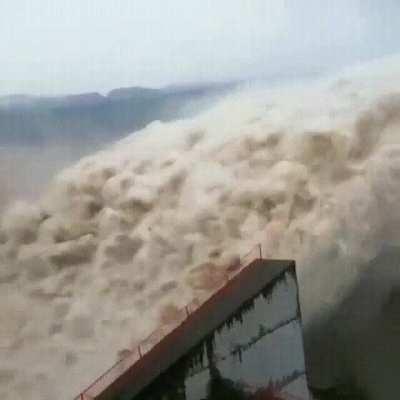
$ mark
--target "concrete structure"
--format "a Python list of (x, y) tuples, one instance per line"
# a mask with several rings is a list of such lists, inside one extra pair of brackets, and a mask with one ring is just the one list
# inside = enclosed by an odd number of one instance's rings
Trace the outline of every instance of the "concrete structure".
[(241, 269), (221, 288), (195, 310), (186, 308), (186, 314), (177, 327), (168, 333), (162, 332), (159, 339), (148, 352), (145, 345), (118, 363), (80, 395), (80, 399), (113, 400), (148, 400), (255, 399), (309, 399), (305, 369), (300, 311), (294, 261), (263, 260), (259, 257)]

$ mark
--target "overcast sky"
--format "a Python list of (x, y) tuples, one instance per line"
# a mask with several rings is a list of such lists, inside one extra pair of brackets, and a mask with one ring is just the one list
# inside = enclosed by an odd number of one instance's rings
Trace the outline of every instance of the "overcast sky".
[(400, 52), (400, 0), (215, 0), (0, 0), (0, 95), (20, 93), (51, 94), (93, 91), (105, 92), (115, 87), (139, 85), (156, 86), (182, 82), (267, 78), (276, 74), (319, 73), (363, 60)]

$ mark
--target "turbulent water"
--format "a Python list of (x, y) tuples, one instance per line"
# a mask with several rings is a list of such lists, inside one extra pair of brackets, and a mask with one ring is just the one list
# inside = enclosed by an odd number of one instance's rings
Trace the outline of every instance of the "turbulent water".
[(174, 317), (176, 309), (215, 286), (222, 280), (231, 261), (258, 242), (262, 243), (264, 254), (273, 257), (295, 258), (298, 264), (303, 318), (306, 326), (335, 305), (362, 273), (362, 266), (376, 257), (383, 245), (400, 245), (400, 215), (397, 211), (400, 198), (400, 59), (396, 57), (345, 72), (339, 77), (306, 86), (269, 90), (252, 90), (232, 96), (207, 113), (194, 119), (165, 124), (155, 122), (142, 131), (117, 143), (110, 148), (86, 158), (60, 174), (36, 204), (19, 202), (3, 215), (0, 233), (0, 399), (69, 399), (117, 359), (118, 351), (134, 345), (158, 325)]

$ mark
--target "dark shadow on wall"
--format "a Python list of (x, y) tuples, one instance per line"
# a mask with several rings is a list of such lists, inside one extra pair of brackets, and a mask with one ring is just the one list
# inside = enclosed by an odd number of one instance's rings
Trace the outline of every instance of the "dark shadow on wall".
[(375, 259), (360, 268), (359, 278), (343, 299), (330, 313), (326, 313), (305, 329), (305, 349), (307, 370), (309, 375), (309, 384), (314, 388), (315, 398), (322, 400), (354, 399), (383, 400), (398, 398), (398, 382), (400, 365), (400, 247), (384, 247)]

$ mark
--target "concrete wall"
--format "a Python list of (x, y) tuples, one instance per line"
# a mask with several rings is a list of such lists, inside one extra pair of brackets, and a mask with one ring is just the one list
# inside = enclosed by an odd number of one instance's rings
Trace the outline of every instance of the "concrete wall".
[(257, 260), (251, 266), (200, 309), (198, 314), (189, 317), (186, 326), (181, 326), (181, 333), (170, 342), (168, 348), (154, 349), (152, 360), (143, 364), (142, 374), (131, 374), (130, 382), (126, 382), (123, 388), (114, 399), (123, 400), (151, 400), (252, 399), (309, 399), (305, 368), (300, 309), (298, 299), (298, 290), (294, 262)]

